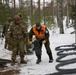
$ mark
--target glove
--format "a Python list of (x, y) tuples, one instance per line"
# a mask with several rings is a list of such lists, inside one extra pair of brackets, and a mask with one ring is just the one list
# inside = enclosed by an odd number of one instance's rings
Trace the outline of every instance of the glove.
[(32, 44), (32, 41), (29, 41), (29, 44)]
[(44, 40), (43, 39), (42, 44), (45, 44), (46, 42), (46, 40)]

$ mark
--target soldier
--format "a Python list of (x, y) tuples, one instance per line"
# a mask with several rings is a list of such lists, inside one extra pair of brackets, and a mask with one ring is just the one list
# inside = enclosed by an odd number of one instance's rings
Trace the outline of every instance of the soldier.
[(26, 65), (27, 61), (24, 60), (24, 54), (25, 56), (24, 51), (25, 51), (24, 48), (24, 41), (25, 43), (24, 38), (26, 38), (26, 33), (24, 25), (20, 23), (20, 17), (17, 15), (15, 15), (14, 18), (14, 23), (10, 28), (10, 36), (12, 37), (13, 43), (12, 41), (13, 50), (11, 59), (12, 61), (11, 60), (11, 65), (14, 65), (16, 61), (17, 52), (18, 53), (20, 54), (20, 59), (22, 60), (19, 62), (23, 64), (24, 62)]
[(52, 62), (53, 60), (52, 53), (50, 48), (49, 37), (49, 32), (45, 25), (44, 24), (40, 24), (40, 22), (38, 22), (34, 25), (33, 26), (30, 31), (29, 34), (29, 38), (30, 42), (28, 43), (32, 44), (32, 38), (34, 34), (36, 38), (36, 40), (34, 42), (34, 47), (35, 53), (37, 57), (37, 62), (35, 63), (39, 64), (41, 62), (41, 58), (42, 50), (41, 51), (42, 47), (42, 44), (44, 44), (46, 49), (46, 51), (49, 57), (49, 62)]
[(4, 47), (5, 49), (8, 48), (10, 40), (9, 42), (10, 39), (9, 34), (10, 25), (11, 27), (12, 23), (11, 25), (12, 20), (11, 17), (8, 17), (8, 18), (4, 25), (2, 33), (2, 37), (6, 36), (5, 37), (5, 43)]
[[(25, 29), (27, 33), (27, 37), (25, 38), (26, 42), (24, 42), (25, 44), (24, 43), (24, 48), (26, 48), (26, 52), (24, 53), (29, 54), (33, 54), (33, 52), (29, 50), (29, 46), (28, 41), (29, 41), (27, 28), (28, 28), (26, 21), (23, 20), (22, 15), (23, 14), (19, 13), (18, 14), (21, 20), (20, 21), (25, 27)], [(31, 48), (31, 45), (30, 46)]]
[(24, 42), (24, 48), (26, 48), (26, 44), (28, 41), (28, 36), (27, 25), (25, 21), (23, 20), (22, 15), (23, 14), (19, 13), (18, 14), (20, 18), (20, 22), (23, 26), (24, 25), (27, 35), (27, 37), (23, 39), (27, 42)]

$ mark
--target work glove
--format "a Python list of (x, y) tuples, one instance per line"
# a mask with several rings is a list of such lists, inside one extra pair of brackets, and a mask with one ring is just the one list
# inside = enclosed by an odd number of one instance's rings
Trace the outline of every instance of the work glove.
[(32, 41), (29, 41), (29, 44), (32, 44)]
[(45, 44), (46, 42), (46, 40), (44, 40), (43, 39), (42, 44)]

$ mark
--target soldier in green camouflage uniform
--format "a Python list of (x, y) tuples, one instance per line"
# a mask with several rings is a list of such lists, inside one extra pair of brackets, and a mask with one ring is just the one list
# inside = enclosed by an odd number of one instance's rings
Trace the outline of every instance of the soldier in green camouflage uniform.
[(4, 48), (6, 49), (7, 47), (7, 50), (10, 44), (10, 42), (9, 31), (11, 24), (12, 19), (9, 17), (8, 18), (4, 25), (3, 29), (2, 36), (5, 36), (5, 44)]
[(26, 38), (26, 31), (24, 25), (23, 26), (20, 22), (20, 17), (17, 15), (15, 15), (14, 18), (14, 24), (11, 26), (10, 31), (10, 36), (12, 37), (13, 43), (12, 41), (13, 50), (11, 60), (12, 58), (11, 65), (14, 65), (16, 60), (16, 56), (18, 52), (19, 52), (21, 60), (20, 62), (22, 63), (26, 63), (28, 62), (24, 60), (24, 54), (25, 56), (24, 51), (25, 51), (24, 48), (24, 42), (25, 42), (24, 38)]
[(26, 44), (28, 41), (28, 37), (27, 26), (26, 22), (23, 20), (22, 15), (21, 13), (16, 14), (20, 17), (20, 22), (25, 28), (25, 30), (27, 34), (25, 35), (27, 35), (26, 38), (23, 39), (25, 40), (24, 45), (25, 53), (27, 53), (27, 48)]
[(24, 21), (21, 13), (18, 13), (18, 16), (19, 14), (21, 21), (20, 19), (21, 23), (25, 26), (26, 34), (27, 32), (27, 37), (25, 38), (26, 42), (25, 42), (24, 46), (26, 49), (26, 54), (33, 54), (33, 51), (31, 51), (30, 52), (29, 47), (32, 48), (32, 45), (28, 44), (29, 38), (28, 30), (26, 29), (28, 29), (28, 25), (27, 25), (26, 21)]

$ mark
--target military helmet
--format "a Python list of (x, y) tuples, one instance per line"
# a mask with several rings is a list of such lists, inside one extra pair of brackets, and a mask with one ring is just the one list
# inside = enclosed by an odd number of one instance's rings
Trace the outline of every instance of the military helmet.
[(36, 27), (39, 27), (40, 26), (40, 22), (36, 22)]
[(7, 18), (8, 21), (12, 21), (12, 18), (10, 17)]
[(20, 13), (16, 14), (20, 17), (22, 17), (22, 14)]
[(15, 15), (14, 18), (15, 21), (19, 21), (20, 19), (19, 15)]

